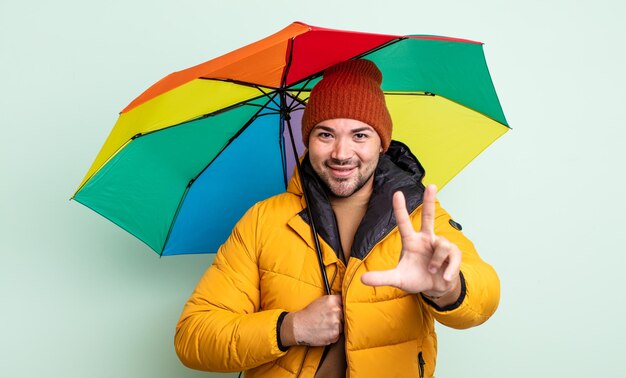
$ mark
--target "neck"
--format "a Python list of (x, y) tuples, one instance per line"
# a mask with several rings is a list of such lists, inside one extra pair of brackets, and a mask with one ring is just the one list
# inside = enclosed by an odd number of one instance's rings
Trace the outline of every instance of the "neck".
[(373, 191), (373, 179), (370, 179), (360, 190), (347, 197), (342, 197), (330, 196), (330, 203), (336, 218), (340, 241), (343, 253), (342, 255), (344, 263), (347, 263), (351, 255), (352, 246), (356, 232), (367, 210), (368, 204)]
[(329, 194), (329, 199), (332, 206), (339, 206), (360, 205), (367, 204), (373, 192), (373, 175), (365, 184), (362, 188), (347, 197), (339, 197)]

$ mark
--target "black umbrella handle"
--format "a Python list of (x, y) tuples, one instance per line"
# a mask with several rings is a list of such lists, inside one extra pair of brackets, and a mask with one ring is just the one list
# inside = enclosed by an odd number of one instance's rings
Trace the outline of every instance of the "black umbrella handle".
[[(325, 268), (318, 234), (316, 230), (314, 218), (312, 212), (311, 206), (309, 206), (309, 197), (307, 193), (306, 185), (302, 184), (302, 190), (306, 204), (306, 208), (310, 223), (314, 242), (319, 264), (320, 269), (327, 296), (331, 294), (330, 286)], [(287, 110), (281, 113), (281, 117), (286, 121), (288, 128), (293, 152), (296, 163), (297, 171), (302, 182), (303, 178), (301, 166), (294, 139), (290, 120), (291, 118)], [(281, 97), (281, 109), (285, 103), (284, 94)]]

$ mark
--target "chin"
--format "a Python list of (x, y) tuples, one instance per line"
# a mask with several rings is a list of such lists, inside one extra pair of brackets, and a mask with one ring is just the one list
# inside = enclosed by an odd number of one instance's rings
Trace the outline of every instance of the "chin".
[(345, 185), (339, 185), (329, 186), (328, 188), (331, 194), (336, 197), (341, 198), (346, 198), (351, 196), (360, 190), (363, 186), (363, 184), (359, 185), (360, 184), (353, 184)]

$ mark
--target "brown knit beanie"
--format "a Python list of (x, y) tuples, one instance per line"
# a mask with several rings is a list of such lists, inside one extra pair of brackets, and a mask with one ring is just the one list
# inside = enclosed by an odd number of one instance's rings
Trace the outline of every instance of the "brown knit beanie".
[(386, 151), (390, 144), (392, 131), (392, 123), (390, 115), (385, 103), (384, 95), (381, 88), (382, 78), (382, 73), (372, 61), (361, 59), (341, 62), (325, 70), (321, 81), (316, 84), (312, 90), (303, 114), (302, 123), (302, 136), (304, 145), (308, 147), (309, 137), (313, 127), (323, 121), (338, 118), (346, 118), (358, 120), (371, 126), (380, 137), (383, 151)]

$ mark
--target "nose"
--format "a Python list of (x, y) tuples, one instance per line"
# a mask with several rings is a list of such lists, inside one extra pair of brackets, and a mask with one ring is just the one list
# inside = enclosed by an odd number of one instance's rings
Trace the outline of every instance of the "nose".
[(331, 157), (336, 160), (346, 160), (352, 158), (352, 149), (350, 145), (350, 141), (345, 138), (336, 138), (335, 141), (332, 152)]

